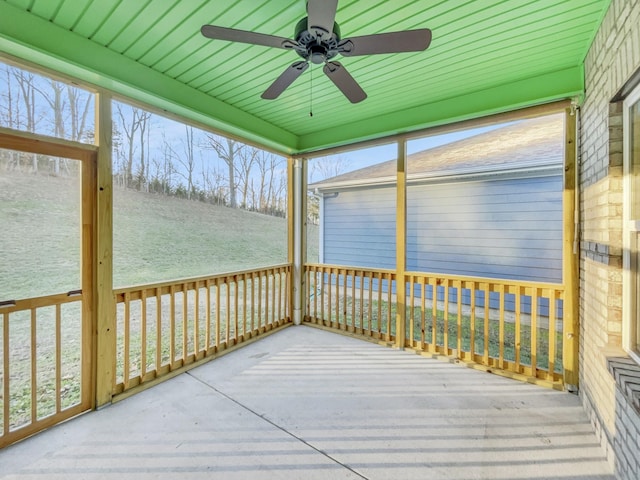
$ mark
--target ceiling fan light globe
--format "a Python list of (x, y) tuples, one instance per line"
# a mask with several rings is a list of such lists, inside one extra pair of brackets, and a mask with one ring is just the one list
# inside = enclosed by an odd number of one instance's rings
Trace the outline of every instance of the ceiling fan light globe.
[(326, 59), (326, 55), (322, 52), (313, 52), (310, 57), (310, 61), (314, 64), (321, 64), (325, 63)]

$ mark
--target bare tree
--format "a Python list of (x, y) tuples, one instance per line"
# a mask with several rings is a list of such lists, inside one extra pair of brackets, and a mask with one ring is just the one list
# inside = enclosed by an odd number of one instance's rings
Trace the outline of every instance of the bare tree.
[(340, 156), (335, 157), (321, 157), (313, 160), (310, 164), (309, 181), (314, 182), (323, 180), (337, 176), (345, 172), (347, 166), (347, 162), (344, 157)]
[(209, 148), (214, 150), (219, 158), (223, 160), (228, 165), (229, 204), (230, 207), (237, 208), (237, 196), (235, 163), (240, 151), (246, 146), (229, 138), (222, 137), (208, 133), (205, 133), (205, 148)]
[(88, 115), (93, 99), (93, 95), (88, 92), (83, 91), (70, 85), (67, 85), (67, 96), (70, 108), (71, 124), (71, 131), (70, 135), (72, 140), (79, 141), (87, 134), (87, 121)]
[[(151, 113), (136, 107), (129, 107), (119, 103), (115, 103), (117, 119), (119, 120), (119, 129), (123, 135), (122, 151), (118, 153), (122, 156), (124, 170), (123, 174), (125, 187), (130, 187), (133, 183), (133, 163), (136, 153), (135, 141), (137, 135), (139, 140), (141, 149), (140, 156), (141, 162), (140, 169), (144, 176), (146, 168), (144, 152), (146, 139), (144, 134), (151, 118)], [(141, 185), (144, 180), (139, 173), (138, 178), (138, 184)], [(127, 114), (126, 109), (131, 108), (131, 114), (130, 119)]]
[[(3, 102), (0, 102), (0, 120), (2, 124), (10, 128), (17, 128), (17, 108), (18, 101), (16, 98), (20, 94), (13, 91), (12, 70), (9, 66), (0, 64), (0, 67), (4, 68), (3, 78), (6, 82), (6, 87), (0, 93), (0, 98)], [(18, 166), (19, 161), (18, 156), (16, 151), (12, 150), (8, 153), (7, 168), (14, 168)]]
[(163, 140), (161, 154), (160, 158), (154, 158), (150, 161), (153, 167), (153, 171), (149, 168), (150, 183), (153, 184), (153, 191), (157, 193), (162, 193), (166, 195), (170, 194), (172, 189), (173, 177), (175, 170), (172, 159), (172, 151), (170, 143), (167, 141), (164, 131), (162, 135)]
[(210, 202), (220, 205), (224, 203), (224, 189), (223, 187), (224, 177), (215, 167), (213, 170), (210, 168), (211, 162), (206, 161), (204, 158), (201, 158), (201, 171), (203, 188)]
[(183, 167), (174, 171), (186, 181), (186, 194), (188, 199), (191, 199), (192, 194), (194, 191), (194, 174), (196, 164), (194, 150), (195, 145), (194, 138), (194, 128), (185, 124), (185, 137), (181, 138), (182, 152), (179, 154), (165, 138), (166, 145), (174, 159)]
[[(18, 85), (20, 93), (19, 97), (24, 105), (24, 114), (26, 118), (24, 118), (25, 124), (21, 117), (19, 108), (17, 109), (15, 119), (15, 127), (21, 129), (25, 129), (30, 132), (34, 132), (36, 128), (35, 94), (36, 90), (34, 84), (35, 76), (31, 73), (18, 68), (12, 68), (13, 76)], [(38, 155), (34, 154), (27, 154), (31, 157), (32, 169), (34, 173), (38, 171)], [(15, 105), (17, 106), (20, 100), (18, 99)]]
[[(336, 157), (322, 157), (314, 160), (310, 163), (309, 174), (309, 179), (310, 183), (320, 181), (340, 175), (346, 171), (347, 163), (343, 156)], [(310, 223), (319, 224), (319, 198), (312, 192), (307, 192), (307, 218)]]
[(280, 209), (280, 197), (286, 194), (286, 168), (283, 174), (283, 168), (286, 164), (282, 158), (268, 152), (260, 151), (256, 158), (256, 164), (258, 168), (259, 177), (252, 180), (252, 193), (254, 206), (260, 211), (264, 213), (271, 213)]
[(237, 187), (240, 191), (241, 201), (241, 208), (248, 208), (247, 199), (248, 201), (248, 195), (251, 185), (251, 178), (252, 170), (260, 151), (254, 147), (245, 146), (238, 151), (234, 167), (237, 177)]

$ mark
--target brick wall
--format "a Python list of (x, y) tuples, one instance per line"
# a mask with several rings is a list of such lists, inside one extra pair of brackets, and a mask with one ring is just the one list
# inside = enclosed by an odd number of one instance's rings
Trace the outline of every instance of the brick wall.
[(640, 412), (635, 410), (608, 369), (608, 360), (621, 353), (622, 317), (622, 113), (621, 103), (611, 103), (613, 98), (640, 65), (640, 0), (613, 0), (585, 60), (586, 97), (581, 110), (580, 139), (581, 232), (580, 287), (580, 394), (587, 412), (606, 453), (619, 478), (637, 480), (640, 476)]

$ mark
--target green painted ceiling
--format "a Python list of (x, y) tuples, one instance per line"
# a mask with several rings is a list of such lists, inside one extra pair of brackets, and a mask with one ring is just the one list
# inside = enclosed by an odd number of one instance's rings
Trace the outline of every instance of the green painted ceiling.
[[(200, 25), (211, 24), (292, 38), (295, 23), (305, 15), (305, 0), (0, 0), (0, 51), (13, 55), (184, 116), (285, 153), (310, 151), (580, 95), (584, 91), (583, 60), (611, 0), (340, 0), (336, 19), (345, 37), (426, 27), (433, 31), (433, 42), (425, 52), (338, 58), (369, 95), (366, 101), (351, 105), (316, 65), (308, 70), (277, 100), (265, 101), (259, 96), (286, 67), (299, 58), (294, 52), (206, 39), (199, 33)], [(314, 117), (309, 116), (312, 83)]]

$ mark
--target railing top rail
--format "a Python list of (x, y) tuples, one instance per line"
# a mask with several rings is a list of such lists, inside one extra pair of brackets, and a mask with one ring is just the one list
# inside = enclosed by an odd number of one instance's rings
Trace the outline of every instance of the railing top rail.
[(120, 287), (113, 290), (115, 295), (120, 295), (137, 291), (168, 287), (198, 282), (213, 281), (230, 277), (252, 274), (257, 274), (266, 273), (272, 270), (280, 270), (290, 268), (291, 264), (287, 263), (279, 264), (238, 271), (225, 272), (212, 275), (176, 279), (148, 284), (140, 284), (124, 287)]
[(404, 272), (407, 277), (411, 276), (419, 278), (431, 278), (442, 279), (465, 282), (486, 283), (497, 285), (512, 286), (516, 287), (531, 288), (547, 289), (559, 291), (564, 291), (564, 285), (560, 283), (542, 282), (486, 277), (478, 277), (437, 273), (417, 272)]
[[(542, 282), (486, 277), (479, 277), (427, 272), (420, 272), (406, 271), (404, 277), (411, 277), (429, 279), (433, 279), (431, 278), (453, 281), (483, 283), (488, 283), (496, 285), (501, 285), (513, 287), (534, 288), (560, 291), (564, 291), (564, 285), (560, 283)], [(305, 268), (327, 269), (354, 271), (359, 271), (386, 274), (391, 274), (395, 275), (397, 272), (391, 269), (383, 269), (368, 267), (341, 265), (326, 264), (306, 263)]]
[(328, 264), (306, 263), (305, 268), (331, 269), (338, 270), (358, 271), (376, 273), (389, 274), (396, 275), (396, 271), (392, 269), (385, 269), (366, 267)]
[(27, 310), (34, 308), (39, 308), (70, 303), (82, 300), (82, 292), (78, 290), (69, 292), (37, 297), (14, 300), (9, 300), (0, 302), (0, 313), (10, 313)]

